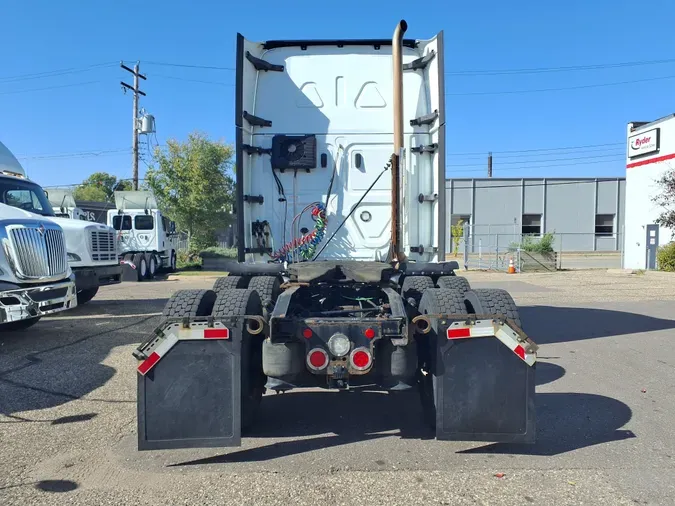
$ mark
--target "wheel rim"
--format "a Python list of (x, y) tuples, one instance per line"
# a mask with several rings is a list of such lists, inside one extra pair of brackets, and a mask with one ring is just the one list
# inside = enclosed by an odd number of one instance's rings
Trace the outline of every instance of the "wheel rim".
[(145, 276), (147, 272), (147, 268), (146, 261), (145, 259), (142, 259), (140, 265), (141, 275), (144, 276)]
[(154, 275), (156, 269), (156, 265), (155, 258), (153, 257), (151, 257), (150, 262), (150, 273)]
[(174, 270), (176, 267), (176, 256), (174, 255), (172, 255), (171, 265)]

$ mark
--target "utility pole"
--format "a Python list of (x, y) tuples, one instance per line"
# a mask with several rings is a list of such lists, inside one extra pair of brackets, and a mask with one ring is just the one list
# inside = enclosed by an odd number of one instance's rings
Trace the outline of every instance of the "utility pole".
[(139, 73), (139, 62), (136, 63), (133, 69), (127, 67), (122, 61), (120, 65), (123, 69), (133, 74), (134, 76), (134, 83), (133, 87), (121, 80), (121, 84), (125, 89), (129, 89), (134, 92), (133, 103), (133, 129), (132, 152), (133, 184), (133, 189), (138, 191), (138, 117), (138, 105), (139, 95), (146, 96), (144, 92), (139, 89), (139, 78), (146, 80), (145, 76)]
[(493, 153), (489, 152), (488, 157), (488, 164), (487, 171), (488, 169), (487, 177), (490, 178), (492, 177), (492, 154)]

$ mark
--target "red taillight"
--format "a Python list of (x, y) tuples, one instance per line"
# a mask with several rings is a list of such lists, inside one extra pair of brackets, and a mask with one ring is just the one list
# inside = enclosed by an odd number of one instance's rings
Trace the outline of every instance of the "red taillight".
[(307, 328), (303, 330), (302, 334), (304, 338), (309, 339), (313, 336), (313, 333), (311, 329)]
[(311, 369), (316, 370), (320, 370), (325, 368), (328, 364), (329, 359), (327, 354), (325, 350), (318, 348), (310, 350), (307, 356), (307, 364)]
[(375, 330), (371, 328), (369, 328), (364, 331), (364, 334), (367, 339), (373, 339), (375, 336)]
[(365, 370), (370, 366), (372, 362), (372, 358), (370, 352), (365, 348), (358, 348), (353, 350), (350, 356), (350, 361), (353, 367), (358, 370)]
[(526, 356), (525, 350), (521, 345), (517, 345), (514, 350), (515, 354), (519, 356), (522, 360), (525, 360), (525, 354)]

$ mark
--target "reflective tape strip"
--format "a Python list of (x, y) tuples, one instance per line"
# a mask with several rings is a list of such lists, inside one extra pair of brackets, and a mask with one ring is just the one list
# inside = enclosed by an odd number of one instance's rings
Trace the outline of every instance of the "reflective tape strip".
[(511, 335), (502, 327), (500, 327), (495, 334), (495, 336), (525, 362), (530, 366), (534, 365), (537, 356), (533, 353), (528, 354), (525, 349), (516, 338)]
[(495, 337), (510, 349), (522, 360), (532, 367), (536, 361), (536, 354), (527, 352), (528, 348), (521, 343), (518, 338), (518, 334), (505, 324), (496, 326), (492, 321), (478, 321), (474, 324), (454, 323), (447, 328), (447, 336), (448, 340), (455, 340), (479, 337)]
[(478, 321), (478, 325), (454, 324), (447, 329), (447, 338), (451, 340), (475, 337), (490, 337), (494, 335), (494, 329), (491, 323), (488, 327)]
[(153, 351), (148, 358), (141, 363), (138, 367), (138, 372), (143, 376), (147, 374), (171, 348), (179, 341), (175, 334), (169, 334)]
[(192, 327), (188, 329), (178, 328), (179, 335), (179, 339), (195, 340), (200, 339), (230, 339), (230, 334), (229, 329), (225, 327)]

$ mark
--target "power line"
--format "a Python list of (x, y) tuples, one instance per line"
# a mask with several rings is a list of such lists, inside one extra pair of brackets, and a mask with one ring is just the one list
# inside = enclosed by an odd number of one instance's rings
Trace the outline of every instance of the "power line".
[[(501, 162), (496, 163), (497, 166), (506, 165), (537, 164), (551, 162), (567, 161), (574, 160), (585, 160), (603, 158), (611, 157), (613, 158), (617, 158), (618, 154), (604, 154), (604, 155), (564, 158), (551, 159), (533, 160), (525, 160)], [(446, 167), (462, 167), (483, 166), (483, 164), (446, 164)]]
[(100, 83), (103, 82), (100, 80), (94, 80), (96, 81), (91, 81), (75, 83), (38, 88), (25, 89), (9, 91), (4, 91), (0, 92), (0, 95), (4, 95), (26, 93), (30, 92), (43, 91), (65, 88), (81, 86)]
[(98, 68), (112, 67), (117, 62), (104, 62), (102, 63), (94, 64), (82, 67), (62, 69), (13, 76), (0, 77), (0, 83), (5, 83), (36, 79), (54, 77), (89, 71)]
[[(497, 157), (499, 161), (506, 159), (512, 159), (514, 158), (523, 159), (523, 161), (532, 161), (526, 159), (533, 157), (548, 157), (542, 159), (537, 158), (538, 161), (544, 161), (549, 157), (554, 156), (583, 155), (583, 156), (600, 155), (608, 156), (611, 155), (625, 155), (625, 147), (621, 148), (604, 148), (593, 150), (584, 150), (564, 152), (538, 153), (529, 153), (509, 154), (501, 155)], [(446, 159), (449, 161), (455, 161), (460, 158), (462, 162), (473, 160), (484, 160), (487, 152), (487, 151), (481, 155), (464, 156), (460, 157), (451, 155), (447, 155)]]
[(675, 63), (675, 59), (663, 59), (661, 60), (639, 61), (597, 64), (568, 66), (510, 69), (468, 70), (449, 72), (444, 73), (447, 75), (461, 76), (506, 75), (531, 74), (556, 72), (579, 71), (629, 67)]
[(87, 151), (67, 153), (51, 154), (25, 155), (18, 155), (17, 158), (25, 160), (34, 159), (46, 159), (69, 158), (82, 158), (106, 156), (121, 154), (127, 154), (131, 152), (130, 148), (123, 148), (121, 149), (117, 149), (94, 151)]
[(199, 80), (194, 79), (171, 76), (161, 74), (151, 73), (152, 77), (156, 77), (181, 81), (192, 82), (207, 84), (211, 84), (223, 86), (230, 87), (234, 86), (234, 84), (219, 82), (215, 81)]
[[(590, 145), (572, 146), (563, 147), (541, 148), (522, 150), (512, 150), (496, 151), (492, 150), (492, 154), (517, 153), (531, 153), (549, 151), (574, 150), (579, 149), (594, 148), (608, 146), (616, 146), (620, 145), (624, 146), (626, 142), (615, 142), (617, 143), (594, 144)], [(466, 152), (462, 153), (449, 153), (450, 156), (479, 155), (485, 155), (486, 152)]]
[(236, 69), (229, 67), (210, 66), (202, 65), (188, 64), (184, 64), (164, 62), (157, 62), (149, 61), (144, 63), (148, 65), (165, 66), (172, 67), (193, 68), (197, 69), (218, 70), (234, 71)]
[(572, 86), (568, 87), (547, 88), (524, 90), (513, 90), (489, 92), (477, 92), (455, 93), (446, 93), (445, 96), (467, 96), (490, 95), (520, 94), (559, 91), (595, 88), (614, 86), (629, 84), (671, 79), (675, 78), (675, 74), (671, 76), (666, 76), (625, 81)]
[[(510, 171), (525, 170), (538, 169), (558, 167), (562, 167), (585, 166), (590, 164), (605, 163), (611, 163), (623, 161), (625, 164), (625, 158), (624, 157), (614, 160), (600, 160), (590, 161), (582, 163), (558, 164), (540, 165), (528, 167), (513, 167), (501, 169), (497, 168), (494, 170), (499, 171)], [(469, 169), (465, 170), (459, 170), (445, 171), (448, 172), (483, 172), (485, 169)]]

